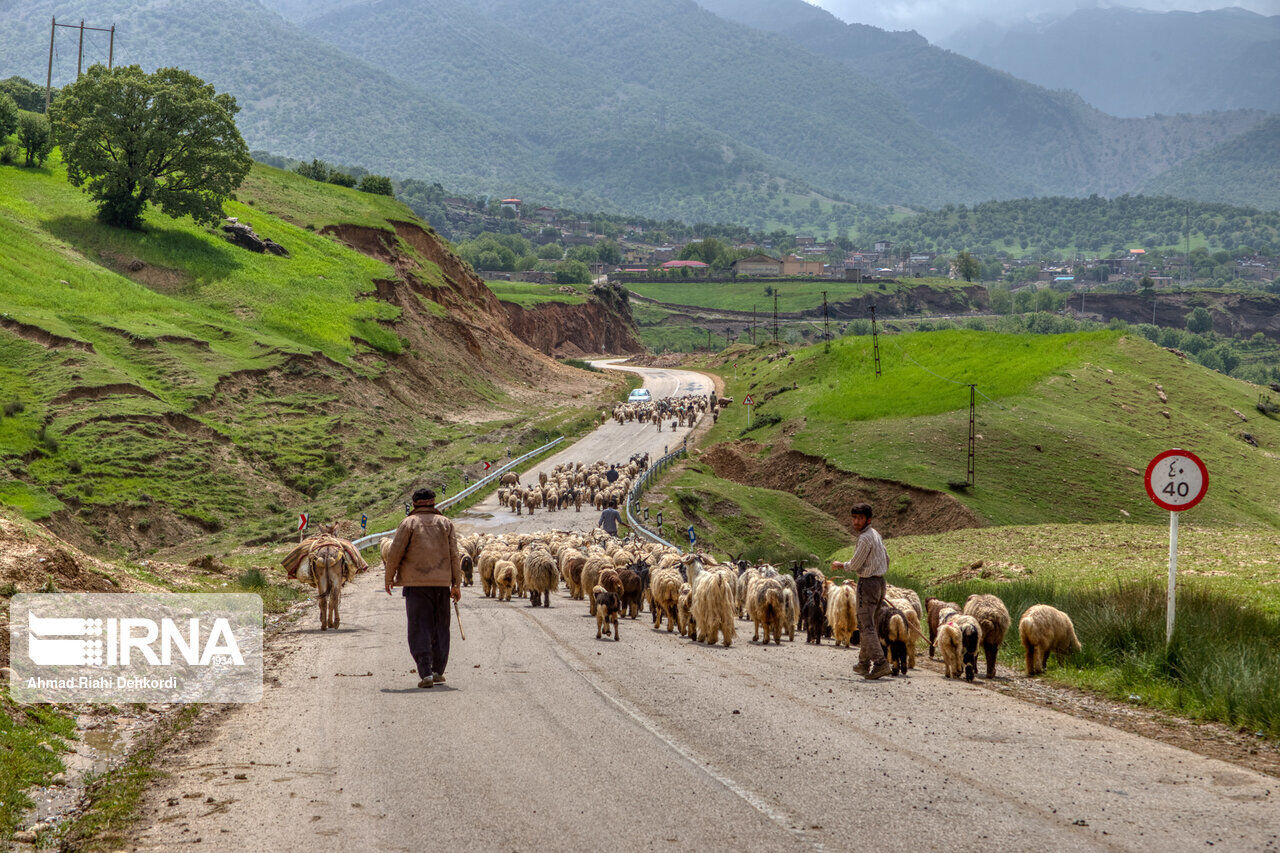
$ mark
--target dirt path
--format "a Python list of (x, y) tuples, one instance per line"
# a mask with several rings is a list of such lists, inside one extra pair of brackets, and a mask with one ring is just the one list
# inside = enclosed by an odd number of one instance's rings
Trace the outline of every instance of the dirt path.
[(320, 634), (308, 617), (283, 637), (285, 653), (262, 702), (232, 710), (187, 732), (186, 745), (160, 761), (173, 775), (147, 794), (136, 842), (144, 850), (200, 841), (203, 850), (293, 849), (310, 844), (329, 850), (491, 849), (596, 849), (608, 838), (626, 848), (790, 850), (899, 847), (909, 838), (929, 849), (1055, 849), (1096, 850), (1277, 849), (1280, 785), (1272, 778), (920, 670), (906, 678), (867, 683), (848, 674), (856, 653), (799, 642), (767, 647), (751, 645), (746, 622), (733, 648), (701, 646), (650, 628), (645, 619), (623, 622), (621, 642), (597, 641), (585, 605), (555, 594), (550, 610), (486, 599), (468, 587), (461, 607), (468, 641), (454, 640), (447, 687), (418, 690), (404, 639), (403, 603), (378, 589), (374, 571), (349, 588), (341, 632)]

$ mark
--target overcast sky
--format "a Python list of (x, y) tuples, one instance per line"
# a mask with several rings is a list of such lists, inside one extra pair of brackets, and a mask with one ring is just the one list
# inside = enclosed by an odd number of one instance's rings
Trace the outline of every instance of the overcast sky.
[(1039, 15), (1064, 15), (1077, 8), (1102, 5), (1119, 5), (1163, 11), (1176, 10), (1198, 11), (1235, 5), (1266, 15), (1280, 15), (1280, 0), (1241, 0), (1237, 2), (1197, 2), (1193, 0), (1140, 0), (1128, 3), (1106, 4), (1090, 0), (810, 0), (848, 22), (869, 24), (891, 30), (914, 29), (933, 41), (943, 39), (958, 29), (985, 19), (1001, 24), (1007, 24)]

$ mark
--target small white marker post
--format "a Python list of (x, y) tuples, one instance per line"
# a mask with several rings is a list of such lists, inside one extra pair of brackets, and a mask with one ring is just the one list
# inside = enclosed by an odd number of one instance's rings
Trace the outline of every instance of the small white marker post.
[(1172, 448), (1157, 455), (1147, 466), (1145, 484), (1148, 495), (1156, 505), (1170, 511), (1169, 565), (1166, 629), (1166, 643), (1171, 642), (1175, 622), (1177, 549), (1179, 513), (1193, 507), (1201, 501), (1206, 493), (1209, 479), (1206, 466), (1193, 452)]

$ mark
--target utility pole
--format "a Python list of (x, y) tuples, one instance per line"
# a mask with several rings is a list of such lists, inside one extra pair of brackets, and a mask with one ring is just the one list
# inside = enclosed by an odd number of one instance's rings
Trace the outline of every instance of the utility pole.
[(1189, 217), (1190, 209), (1188, 204), (1185, 211), (1184, 230), (1185, 249), (1184, 264), (1183, 284), (1184, 290), (1190, 286), (1190, 238)]
[(773, 340), (775, 344), (779, 343), (778, 307), (778, 296), (776, 288), (773, 295), (774, 304), (773, 311)]
[(830, 331), (828, 311), (827, 290), (822, 292), (823, 298), (824, 336), (824, 352), (830, 352)]
[(54, 52), (54, 45), (57, 27), (79, 30), (77, 69), (77, 79), (83, 72), (83, 62), (84, 34), (85, 30), (110, 33), (109, 45), (108, 68), (113, 68), (114, 54), (114, 40), (115, 28), (114, 24), (109, 28), (86, 26), (83, 19), (78, 25), (70, 24), (58, 24), (56, 17), (52, 18), (46, 86), (46, 96), (45, 111), (47, 115), (51, 101), (52, 71)]
[(756, 332), (757, 304), (753, 303), (751, 327), (751, 342), (753, 347), (757, 344)]
[(975, 411), (976, 401), (976, 385), (970, 383), (970, 403), (967, 471), (967, 483), (971, 488), (975, 482), (975, 463), (976, 429)]
[(47, 117), (49, 111), (51, 96), (51, 83), (53, 59), (54, 47), (54, 36), (56, 32), (57, 23), (56, 16), (52, 18), (48, 63), (46, 91), (45, 113)]
[(725, 338), (726, 342), (725, 347), (726, 349), (730, 346), (731, 342), (730, 338), (731, 336), (731, 332), (730, 328), (725, 328)]
[(874, 304), (870, 308), (871, 313), (873, 340), (873, 353), (875, 374), (878, 379), (881, 375), (881, 364), (880, 353), (878, 343), (878, 329), (876, 317), (876, 310)]
[(709, 327), (707, 330), (707, 349), (710, 353), (711, 349), (711, 340), (712, 332)]

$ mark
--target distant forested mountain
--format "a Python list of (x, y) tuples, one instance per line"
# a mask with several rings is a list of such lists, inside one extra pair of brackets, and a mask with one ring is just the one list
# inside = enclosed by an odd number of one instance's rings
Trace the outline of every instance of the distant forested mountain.
[(995, 163), (1012, 176), (1036, 186), (1037, 192), (1072, 195), (1119, 194), (1135, 190), (1146, 180), (1202, 150), (1254, 127), (1264, 116), (1256, 110), (1124, 120), (1099, 111), (1071, 92), (1051, 91), (933, 45), (914, 32), (888, 32), (871, 26), (845, 23), (802, 0), (699, 0), (701, 5), (721, 15), (785, 36), (801, 48), (833, 58), (895, 95), (918, 123), (971, 156)]
[(1252, 131), (1227, 141), (1194, 157), (1149, 181), (1144, 188), (1144, 192), (1254, 206), (1270, 210), (1280, 210), (1280, 115), (1261, 124)]
[(342, 8), (304, 23), (308, 31), (376, 66), (474, 108), (553, 153), (555, 178), (619, 202), (637, 199), (647, 207), (674, 193), (700, 194), (761, 170), (791, 175), (839, 195), (863, 201), (925, 203), (945, 199), (1018, 195), (1033, 188), (1029, 183), (1008, 179), (999, 169), (963, 153), (924, 129), (891, 94), (845, 67), (709, 13), (688, 0), (426, 0), (385, 0)]
[[(483, 195), (521, 195), (572, 209), (623, 212), (695, 222), (737, 222), (763, 231), (782, 226), (843, 233), (876, 218), (872, 205), (928, 207), (1041, 194), (1120, 194), (1257, 124), (1264, 114), (1244, 112), (1118, 120), (1063, 92), (1050, 92), (936, 47), (915, 35), (846, 24), (799, 0), (473, 0), (29, 0), (0, 26), (0, 76), (44, 77), (49, 16), (117, 25), (116, 62), (185, 67), (238, 98), (242, 133), (253, 148), (308, 161), (314, 157)], [(62, 32), (55, 61), (55, 83), (65, 83), (74, 75), (75, 42)], [(91, 35), (85, 61), (105, 58), (105, 38)]]
[(985, 22), (959, 32), (945, 43), (949, 48), (1018, 77), (1052, 89), (1072, 89), (1101, 110), (1121, 117), (1243, 108), (1280, 112), (1280, 16), (1266, 17), (1238, 7), (1199, 12), (1158, 12), (1115, 7), (1082, 9), (1042, 26), (1028, 23), (1004, 30)]
[(1184, 226), (1189, 224), (1192, 240), (1214, 249), (1238, 250), (1243, 247), (1262, 252), (1280, 252), (1280, 213), (1223, 204), (1191, 202), (1165, 197), (1123, 196), (1110, 200), (1094, 196), (1089, 198), (1047, 197), (981, 204), (970, 207), (952, 205), (899, 220), (880, 223), (874, 232), (862, 235), (864, 244), (873, 239), (886, 239), (915, 250), (948, 252), (966, 249), (987, 255), (1006, 250), (1012, 254), (1051, 254), (1074, 250), (1094, 255), (1118, 252), (1130, 246), (1149, 248), (1180, 246), (1184, 237)]
[[(497, 186), (497, 180), (548, 183), (549, 157), (514, 132), (468, 108), (374, 68), (313, 37), (252, 0), (28, 0), (19, 11), (10, 7), (0, 30), (0, 78), (15, 74), (44, 82), (50, 18), (116, 24), (115, 62), (147, 67), (178, 66), (189, 70), (236, 97), (241, 109), (237, 121), (249, 145), (302, 159), (316, 157), (360, 164), (376, 171), (446, 180), (466, 186)], [(75, 32), (60, 31), (54, 84), (74, 79), (77, 45)], [(107, 60), (105, 34), (91, 35), (85, 63)]]

